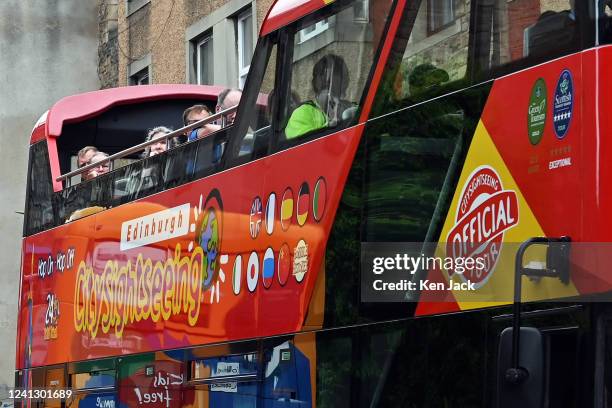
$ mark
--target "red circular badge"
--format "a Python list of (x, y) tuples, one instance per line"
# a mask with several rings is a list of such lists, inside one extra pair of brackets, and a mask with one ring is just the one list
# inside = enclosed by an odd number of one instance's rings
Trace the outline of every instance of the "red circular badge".
[[(456, 210), (455, 224), (449, 233), (446, 240), (446, 250), (447, 256), (453, 258), (455, 267), (449, 271), (449, 276), (456, 274), (460, 275), (464, 281), (470, 280), (476, 288), (482, 287), (491, 276), (497, 264), (503, 241), (504, 232), (516, 225), (519, 218), (517, 194), (511, 190), (504, 190), (501, 179), (498, 174), (491, 166), (480, 166), (472, 172), (464, 186)], [(460, 274), (458, 268), (462, 263), (465, 267)]]

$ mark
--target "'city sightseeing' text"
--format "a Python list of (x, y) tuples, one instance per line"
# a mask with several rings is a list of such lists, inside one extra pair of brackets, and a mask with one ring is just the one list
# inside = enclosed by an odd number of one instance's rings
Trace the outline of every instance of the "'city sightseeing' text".
[(207, 273), (205, 265), (206, 258), (201, 247), (196, 246), (190, 255), (181, 256), (181, 246), (177, 243), (174, 256), (162, 261), (153, 262), (150, 258), (144, 259), (141, 253), (134, 262), (129, 261), (121, 267), (116, 260), (108, 260), (102, 274), (95, 273), (93, 267), (81, 261), (77, 272), (74, 296), (74, 325), (77, 332), (89, 332), (92, 338), (96, 337), (100, 328), (105, 335), (113, 328), (117, 337), (121, 338), (126, 325), (148, 319), (157, 322), (161, 319), (165, 321), (175, 314), (186, 313), (189, 326), (195, 326), (199, 316), (203, 275)]

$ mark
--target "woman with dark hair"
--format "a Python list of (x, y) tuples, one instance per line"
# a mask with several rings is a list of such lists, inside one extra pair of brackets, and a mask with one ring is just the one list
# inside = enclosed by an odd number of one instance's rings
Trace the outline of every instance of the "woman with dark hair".
[(316, 97), (312, 100), (305, 102), (292, 112), (285, 129), (287, 139), (295, 138), (318, 129), (336, 126), (339, 120), (343, 119), (343, 113), (351, 108), (352, 104), (342, 99), (344, 97), (349, 84), (349, 72), (346, 64), (342, 57), (334, 54), (327, 54), (317, 61), (313, 68), (312, 87)]

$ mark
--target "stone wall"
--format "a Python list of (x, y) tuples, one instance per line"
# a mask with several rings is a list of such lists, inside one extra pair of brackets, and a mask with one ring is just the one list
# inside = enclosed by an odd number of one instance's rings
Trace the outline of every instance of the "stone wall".
[(118, 54), (119, 52), (117, 39), (118, 33), (118, 24), (117, 20), (118, 14), (118, 0), (101, 0), (99, 4), (98, 13), (98, 36), (99, 40), (98, 49), (98, 74), (100, 81), (101, 88), (106, 88), (117, 87), (119, 83), (118, 72)]
[(97, 74), (97, 58), (98, 32), (97, 28), (98, 4), (93, 1), (71, 0), (52, 1), (46, 0), (1, 0), (0, 6), (0, 70), (2, 77), (0, 84), (0, 121), (2, 125), (0, 132), (0, 192), (0, 274), (0, 349), (3, 353), (0, 359), (0, 404), (6, 397), (7, 388), (14, 386), (17, 308), (20, 279), (20, 260), (28, 151), (31, 130), (40, 116), (56, 102), (64, 96), (98, 89), (100, 85)]
[[(119, 1), (117, 8), (118, 25), (116, 45), (118, 65), (116, 69), (117, 80), (114, 84), (121, 86), (127, 85), (130, 72), (130, 65), (150, 55), (151, 63), (150, 70), (151, 74), (150, 83), (185, 83), (187, 76), (187, 45), (185, 37), (186, 28), (190, 26), (232, 2), (234, 0), (157, 0), (149, 2), (129, 15), (127, 13), (125, 1)], [(112, 83), (112, 65), (106, 65), (107, 57), (114, 51), (110, 45), (101, 44), (100, 63), (101, 80), (105, 86)], [(274, 0), (253, 1), (253, 10), (258, 32), (268, 11)], [(216, 42), (217, 47), (221, 47), (221, 42)]]

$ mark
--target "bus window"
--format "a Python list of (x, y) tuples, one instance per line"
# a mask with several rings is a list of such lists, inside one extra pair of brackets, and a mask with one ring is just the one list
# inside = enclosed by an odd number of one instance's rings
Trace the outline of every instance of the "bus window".
[(52, 227), (55, 223), (52, 201), (52, 194), (53, 194), (48, 151), (46, 142), (40, 142), (30, 147), (30, 166), (28, 176), (28, 187), (26, 201), (25, 228), (24, 235), (30, 235), (48, 228)]
[[(397, 41), (402, 43), (402, 47), (394, 47), (395, 57), (398, 61), (395, 70), (387, 82), (392, 99), (397, 100), (410, 98), (411, 102), (426, 99), (438, 94), (451, 83), (463, 79), (466, 75), (468, 55), (469, 29), (470, 14), (469, 3), (464, 0), (456, 0), (453, 7), (448, 7), (451, 2), (429, 1), (421, 1), (413, 26), (409, 27), (410, 18), (404, 18), (404, 25), (400, 28)], [(405, 15), (410, 16), (411, 12), (407, 11)], [(402, 54), (398, 54), (400, 50), (404, 50)]]
[(492, 7), (483, 1), (478, 2), (477, 22), (475, 29), (478, 35), (475, 47), (476, 55), (475, 68), (485, 76), (488, 71), (492, 70), (504, 73), (565, 55), (578, 50), (581, 44), (579, 24), (586, 19), (586, 2), (573, 0), (545, 1), (536, 2), (524, 0), (509, 2), (505, 0), (495, 0)]
[(600, 43), (604, 44), (612, 42), (612, 0), (599, 0), (598, 4), (599, 30)]
[(264, 364), (262, 372), (262, 386), (260, 390), (260, 398), (271, 403), (271, 406), (280, 408), (299, 407), (311, 407), (313, 399), (312, 393), (313, 387), (311, 379), (316, 370), (316, 342), (315, 337), (312, 333), (296, 335), (295, 340), (289, 339), (285, 340), (278, 338), (266, 341)]
[[(60, 389), (66, 388), (65, 371), (63, 366), (59, 368), (51, 368), (47, 369), (45, 383), (45, 389), (49, 390)], [(44, 402), (44, 408), (61, 408), (61, 399), (46, 398)]]
[(229, 158), (233, 165), (242, 163), (262, 157), (268, 154), (268, 149), (272, 132), (272, 117), (276, 108), (279, 97), (276, 87), (276, 71), (280, 62), (277, 57), (278, 53), (278, 33), (276, 32), (261, 39), (257, 46), (256, 52), (252, 59), (250, 72), (236, 117), (238, 118), (237, 123), (231, 131), (231, 152)]
[(155, 406), (178, 407), (183, 406), (181, 391), (184, 381), (182, 351), (163, 353), (150, 353), (123, 357), (119, 366), (118, 394), (119, 406), (129, 407), (144, 406)]
[(70, 387), (74, 393), (67, 405), (83, 408), (93, 407), (116, 408), (116, 391), (115, 387), (116, 381), (115, 359), (102, 360), (86, 361), (75, 363), (69, 366)]
[[(290, 87), (287, 91), (285, 105), (288, 109), (281, 114), (285, 140), (293, 140), (308, 134), (327, 129), (341, 129), (354, 123), (357, 117), (358, 108), (374, 59), (377, 46), (374, 42), (374, 38), (379, 39), (380, 19), (362, 18), (354, 2), (344, 2), (333, 7), (326, 12), (320, 13), (297, 24), (293, 33), (290, 81)], [(390, 7), (390, 2), (386, 0), (374, 0), (368, 6), (373, 16), (379, 16)]]
[(79, 390), (100, 388), (105, 387), (114, 386), (115, 382), (115, 370), (103, 370), (101, 371), (94, 371), (86, 373), (77, 373), (73, 374), (72, 381), (72, 387)]
[(480, 0), (476, 1), (456, 0), (449, 2), (422, 1), (408, 2), (379, 88), (373, 109), (373, 116), (385, 114), (416, 103), (465, 88), (475, 82), (504, 74), (568, 54), (579, 49), (580, 45), (588, 46), (585, 39), (581, 39), (579, 24), (587, 23), (589, 13), (586, 2), (575, 2), (571, 0), (548, 1), (540, 0)]
[(459, 92), (370, 122), (366, 128), (367, 148), (364, 213), (365, 219), (365, 240), (371, 242), (430, 242), (437, 239), (457, 181), (461, 161), (477, 122), (477, 117), (470, 117), (466, 112), (464, 106), (477, 96), (472, 93), (467, 96)]

